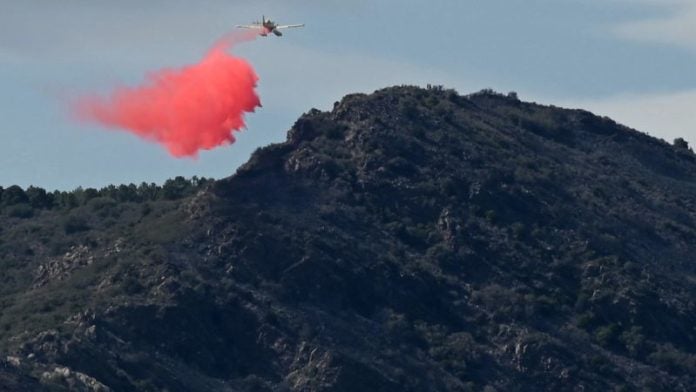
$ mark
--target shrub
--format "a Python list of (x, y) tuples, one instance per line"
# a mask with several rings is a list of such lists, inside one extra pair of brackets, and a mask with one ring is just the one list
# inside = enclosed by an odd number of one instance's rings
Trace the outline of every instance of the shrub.
[(607, 347), (616, 343), (618, 332), (619, 327), (614, 323), (608, 325), (600, 327), (596, 330), (594, 336), (596, 341), (603, 347)]
[(673, 144), (676, 147), (681, 149), (690, 150), (688, 142), (684, 139), (680, 137), (681, 138), (678, 138), (674, 139)]
[(645, 345), (645, 337), (642, 333), (642, 329), (637, 326), (633, 326), (628, 330), (623, 332), (619, 337), (619, 339), (623, 344), (629, 352), (630, 354), (635, 356), (639, 354), (644, 351)]
[(671, 344), (659, 345), (655, 351), (647, 357), (649, 361), (666, 370), (673, 372), (681, 372), (689, 374), (694, 374), (696, 371), (696, 356), (687, 354), (680, 351)]
[(87, 222), (86, 218), (80, 215), (69, 215), (63, 222), (63, 227), (66, 234), (71, 234), (83, 231), (89, 230), (89, 226)]
[(19, 204), (10, 207), (7, 211), (8, 216), (12, 217), (25, 219), (33, 217), (33, 210), (31, 206), (27, 204)]
[(106, 209), (110, 209), (116, 207), (116, 201), (108, 197), (98, 197), (90, 200), (87, 205), (91, 210), (97, 212)]

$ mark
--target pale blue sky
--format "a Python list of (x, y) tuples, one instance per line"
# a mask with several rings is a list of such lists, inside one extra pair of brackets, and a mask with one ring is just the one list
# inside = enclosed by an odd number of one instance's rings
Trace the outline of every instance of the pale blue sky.
[[(210, 0), (194, 1), (0, 0), (0, 186), (33, 184), (52, 189), (147, 181), (161, 182), (176, 175), (219, 177), (230, 175), (257, 147), (284, 140), (286, 132), (299, 115), (313, 107), (329, 109), (335, 100), (350, 92), (367, 92), (394, 84), (444, 84), (466, 94), (487, 87), (505, 92), (515, 89), (523, 99), (545, 103), (586, 108), (668, 140), (681, 135), (696, 144), (696, 120), (692, 114), (696, 98), (696, 0), (365, 0), (347, 1), (325, 0)], [(240, 134), (237, 144), (202, 153), (197, 160), (171, 158), (161, 146), (143, 141), (128, 134), (75, 123), (65, 113), (65, 98), (85, 91), (107, 91), (116, 84), (137, 84), (148, 71), (196, 62), (213, 42), (235, 24), (258, 20), (262, 13), (286, 23), (307, 23), (307, 28), (290, 31), (282, 38), (268, 37), (237, 47), (234, 52), (252, 62), (261, 78), (259, 90), (264, 107), (248, 117), (249, 128)]]

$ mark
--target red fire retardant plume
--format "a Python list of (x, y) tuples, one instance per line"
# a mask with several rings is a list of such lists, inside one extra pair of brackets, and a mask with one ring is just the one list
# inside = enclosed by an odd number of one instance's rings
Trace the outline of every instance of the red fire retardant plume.
[(258, 77), (249, 63), (225, 52), (236, 42), (253, 39), (254, 34), (235, 34), (224, 37), (215, 45), (199, 63), (178, 69), (165, 69), (149, 74), (145, 82), (137, 87), (119, 87), (107, 97), (95, 96), (84, 97), (76, 101), (73, 108), (79, 120), (99, 123), (106, 127), (122, 129), (148, 140), (163, 144), (174, 157), (195, 157), (200, 150), (207, 150), (236, 141), (232, 133), (245, 127), (244, 115), (262, 105), (255, 89)]

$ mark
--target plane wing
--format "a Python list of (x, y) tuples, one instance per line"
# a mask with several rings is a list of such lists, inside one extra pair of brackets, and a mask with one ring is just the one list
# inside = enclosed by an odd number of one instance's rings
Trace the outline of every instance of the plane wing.
[(260, 29), (263, 27), (260, 25), (237, 25), (234, 27), (238, 28), (253, 29)]
[(276, 26), (276, 29), (281, 29), (294, 28), (303, 27), (306, 25), (304, 24), (295, 24), (293, 25), (284, 25)]

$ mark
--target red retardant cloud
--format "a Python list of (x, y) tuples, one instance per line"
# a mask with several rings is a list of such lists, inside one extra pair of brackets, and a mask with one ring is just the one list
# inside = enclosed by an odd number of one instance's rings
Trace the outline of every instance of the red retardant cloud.
[(95, 96), (82, 97), (74, 103), (73, 109), (79, 120), (97, 123), (107, 127), (123, 129), (145, 139), (161, 143), (174, 157), (195, 157), (200, 150), (206, 150), (234, 142), (233, 132), (245, 127), (244, 115), (262, 105), (255, 89), (258, 78), (250, 64), (244, 60), (230, 55), (226, 51), (236, 42), (253, 39), (255, 35), (235, 34), (222, 37), (199, 63), (178, 69), (165, 69), (150, 74), (142, 85), (130, 88), (124, 87), (118, 88), (107, 97)]

